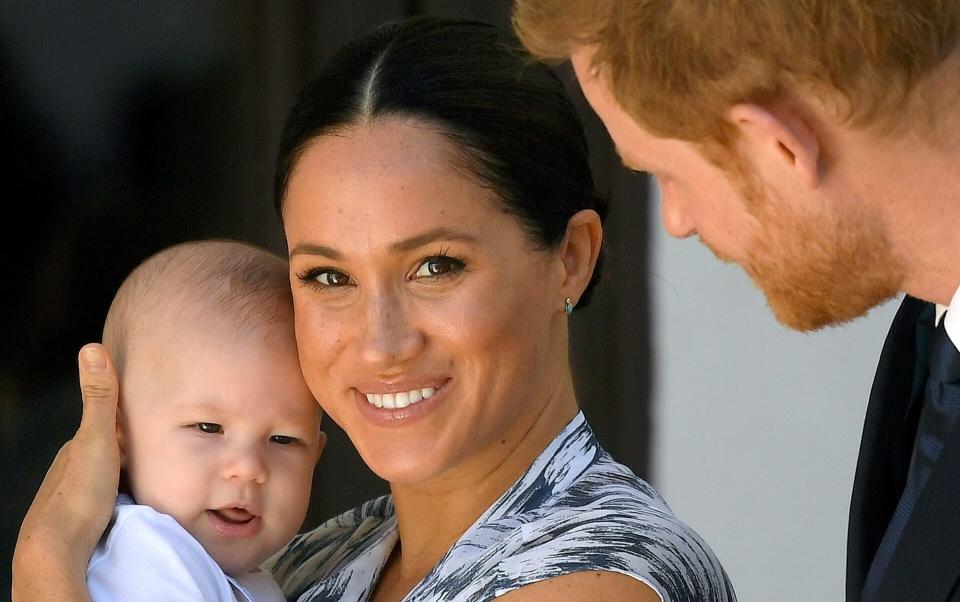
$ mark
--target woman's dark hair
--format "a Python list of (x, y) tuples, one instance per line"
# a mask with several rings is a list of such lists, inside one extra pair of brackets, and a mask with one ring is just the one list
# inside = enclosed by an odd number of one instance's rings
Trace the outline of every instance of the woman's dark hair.
[[(587, 157), (587, 146), (581, 123), (559, 79), (548, 67), (533, 60), (520, 46), (491, 25), (474, 22), (419, 18), (385, 25), (340, 49), (302, 90), (286, 122), (281, 141), (274, 180), (274, 199), (280, 213), (292, 171), (302, 152), (314, 138), (359, 122), (386, 116), (417, 119), (436, 127), (462, 157), (461, 165), (498, 196), (502, 210), (516, 217), (532, 242), (546, 250), (561, 244), (569, 218), (582, 209), (593, 209), (604, 219), (608, 202), (595, 192)], [(584, 307), (599, 276), (599, 261), (591, 281), (578, 303)]]

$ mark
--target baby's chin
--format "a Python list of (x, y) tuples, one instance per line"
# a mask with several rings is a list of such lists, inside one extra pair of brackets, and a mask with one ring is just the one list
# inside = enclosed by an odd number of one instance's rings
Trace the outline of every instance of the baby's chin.
[(226, 574), (235, 577), (257, 571), (262, 564), (278, 550), (267, 550), (242, 557), (236, 554), (223, 553), (217, 554), (211, 553), (211, 556)]
[(236, 577), (248, 573), (257, 571), (263, 563), (281, 549), (292, 538), (293, 534), (281, 542), (274, 540), (270, 542), (260, 541), (245, 541), (241, 539), (230, 539), (214, 536), (215, 540), (211, 541), (210, 534), (203, 534), (199, 537), (195, 533), (194, 536), (223, 571), (228, 575)]

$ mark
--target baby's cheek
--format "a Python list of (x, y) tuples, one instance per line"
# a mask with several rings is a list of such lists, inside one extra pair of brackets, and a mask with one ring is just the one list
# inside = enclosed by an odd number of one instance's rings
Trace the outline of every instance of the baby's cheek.
[(212, 484), (208, 460), (200, 449), (173, 449), (169, 446), (155, 446), (145, 445), (137, 449), (128, 469), (133, 496), (138, 504), (147, 505), (162, 513), (172, 516), (185, 527), (196, 513), (206, 510), (206, 496)]
[(161, 513), (169, 515), (182, 524), (186, 521), (179, 503), (183, 500), (178, 486), (170, 480), (148, 474), (138, 473), (138, 477), (131, 479), (134, 499), (138, 504), (149, 506)]
[(289, 466), (282, 483), (277, 483), (278, 487), (275, 488), (275, 499), (278, 504), (279, 518), (284, 539), (283, 543), (297, 533), (302, 525), (308, 509), (314, 469), (314, 462), (304, 459)]

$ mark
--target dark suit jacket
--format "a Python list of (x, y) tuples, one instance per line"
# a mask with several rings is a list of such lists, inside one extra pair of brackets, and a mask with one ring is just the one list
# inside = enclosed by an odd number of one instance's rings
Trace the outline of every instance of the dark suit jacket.
[[(923, 397), (929, 342), (933, 332), (934, 305), (907, 296), (903, 302), (885, 342), (870, 397), (861, 444), (851, 504), (848, 538), (847, 579), (847, 602), (860, 602), (863, 585), (875, 553), (898, 501), (906, 480)], [(960, 601), (960, 428), (955, 428), (948, 438), (932, 474), (912, 512), (886, 573), (882, 578), (877, 600), (924, 602)]]

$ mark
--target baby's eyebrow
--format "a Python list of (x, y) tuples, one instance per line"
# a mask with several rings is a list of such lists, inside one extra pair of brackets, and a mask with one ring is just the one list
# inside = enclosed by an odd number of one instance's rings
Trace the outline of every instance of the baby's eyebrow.
[(220, 405), (212, 401), (197, 400), (189, 399), (179, 399), (172, 402), (175, 408), (181, 411), (186, 411), (209, 414), (215, 414), (221, 411)]

